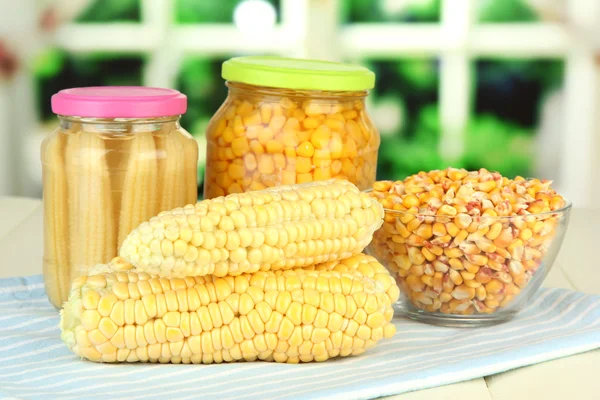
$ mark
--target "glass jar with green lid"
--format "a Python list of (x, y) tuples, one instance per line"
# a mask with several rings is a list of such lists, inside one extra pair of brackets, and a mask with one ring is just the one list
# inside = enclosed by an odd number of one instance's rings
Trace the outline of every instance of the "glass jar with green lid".
[(260, 56), (232, 58), (223, 64), (222, 75), (229, 90), (228, 97), (210, 121), (207, 131), (207, 159), (203, 197), (208, 198), (274, 186), (337, 178), (351, 181), (361, 189), (368, 189), (375, 182), (377, 158), (380, 137), (365, 108), (366, 92), (374, 87), (375, 74), (362, 66), (322, 61)]

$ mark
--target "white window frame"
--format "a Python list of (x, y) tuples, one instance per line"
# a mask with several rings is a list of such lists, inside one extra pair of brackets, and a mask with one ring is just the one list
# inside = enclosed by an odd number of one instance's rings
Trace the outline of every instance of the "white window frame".
[[(172, 0), (141, 0), (141, 23), (93, 23), (69, 24), (59, 29), (54, 40), (59, 47), (75, 53), (88, 53), (102, 51), (143, 53), (150, 56), (144, 70), (143, 83), (148, 86), (173, 87), (184, 55), (222, 56), (232, 54), (269, 52), (287, 56), (336, 60), (371, 58), (400, 58), (406, 56), (428, 56), (441, 58), (439, 98), (441, 137), (439, 150), (443, 158), (450, 164), (461, 156), (464, 148), (464, 133), (471, 109), (471, 60), (477, 57), (503, 57), (526, 58), (557, 57), (566, 61), (564, 121), (563, 133), (566, 138), (561, 155), (561, 175), (557, 182), (561, 191), (579, 206), (593, 206), (594, 186), (600, 186), (600, 162), (594, 158), (598, 148), (598, 68), (595, 62), (597, 46), (593, 40), (600, 17), (600, 0), (568, 0), (567, 14), (569, 23), (476, 23), (476, 0), (442, 0), (441, 23), (404, 23), (392, 24), (362, 23), (342, 25), (339, 19), (339, 0), (281, 0), (281, 22), (264, 41), (243, 34), (232, 24), (213, 24), (179, 25), (174, 23)], [(0, 167), (0, 195), (10, 182), (10, 175), (1, 173), (9, 168), (6, 164)], [(0, 85), (0, 104), (7, 99), (5, 88)], [(7, 139), (0, 130), (0, 149)]]

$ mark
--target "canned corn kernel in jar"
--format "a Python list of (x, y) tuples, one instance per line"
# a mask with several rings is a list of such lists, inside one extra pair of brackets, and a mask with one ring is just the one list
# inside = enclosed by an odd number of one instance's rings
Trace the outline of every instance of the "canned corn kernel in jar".
[(375, 180), (377, 159), (380, 137), (365, 108), (366, 91), (374, 87), (374, 73), (363, 67), (331, 62), (273, 57), (253, 56), (230, 59), (223, 64), (222, 75), (229, 90), (227, 99), (210, 121), (207, 131), (207, 158), (203, 197), (208, 198), (274, 186), (338, 178), (348, 180), (363, 190), (371, 186)]
[(44, 210), (44, 246), (43, 271), (46, 292), (53, 306), (60, 307), (67, 299), (72, 281), (79, 276), (84, 275), (96, 264), (106, 263), (116, 256), (119, 247), (129, 233), (141, 223), (160, 212), (197, 202), (197, 171), (198, 149), (196, 141), (179, 125), (180, 115), (186, 112), (187, 98), (177, 90), (142, 87), (89, 87), (62, 90), (52, 97), (52, 109), (58, 116), (60, 123), (57, 129), (45, 138), (41, 150)]

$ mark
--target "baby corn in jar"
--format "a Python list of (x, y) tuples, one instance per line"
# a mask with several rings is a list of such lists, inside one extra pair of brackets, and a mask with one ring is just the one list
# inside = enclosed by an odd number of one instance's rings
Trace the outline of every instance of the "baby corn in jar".
[(270, 57), (242, 57), (229, 60), (223, 64), (222, 75), (227, 82), (229, 94), (225, 102), (212, 118), (207, 130), (207, 158), (203, 197), (208, 198), (276, 186), (324, 180), (335, 178), (348, 180), (363, 190), (371, 186), (375, 180), (377, 159), (380, 137), (365, 108), (366, 92), (374, 86), (374, 73), (363, 67), (330, 62)]
[(44, 140), (41, 150), (43, 168), (44, 240), (45, 246), (43, 268), (46, 291), (52, 304), (59, 308), (66, 301), (72, 281), (79, 276), (86, 275), (91, 267), (111, 260), (129, 232), (158, 212), (193, 203), (197, 200), (197, 171), (198, 149), (196, 142), (179, 124), (180, 115), (186, 112), (186, 97), (176, 90), (138, 87), (89, 87), (64, 90), (52, 97), (52, 109), (59, 116), (60, 126)]
[(384, 264), (395, 277), (402, 294), (399, 307), (402, 312), (415, 319), (438, 324), (455, 326), (493, 323), (509, 319), (523, 307), (540, 286), (557, 256), (568, 222), (570, 204), (551, 187), (551, 181), (518, 177), (510, 179), (484, 169), (469, 172), (463, 169), (448, 168), (415, 174), (402, 181), (378, 181), (369, 193), (380, 201), (385, 211), (385, 221), (369, 246), (368, 252)]

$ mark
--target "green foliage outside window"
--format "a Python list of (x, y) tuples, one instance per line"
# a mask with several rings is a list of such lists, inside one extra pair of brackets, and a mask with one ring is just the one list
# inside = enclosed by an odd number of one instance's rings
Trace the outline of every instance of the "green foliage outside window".
[(139, 0), (95, 0), (78, 18), (78, 22), (139, 22), (141, 18), (141, 5)]
[[(232, 16), (236, 5), (241, 2), (238, 0), (173, 0), (175, 3), (175, 21), (182, 24), (207, 23), (228, 23), (232, 22)], [(279, 14), (279, 0), (266, 0), (274, 5)]]
[(416, 0), (412, 1), (400, 0), (383, 0), (379, 1), (367, 0), (347, 0), (342, 2), (342, 15), (344, 20), (351, 23), (358, 22), (395, 23), (402, 22), (439, 22), (441, 9), (441, 0)]

